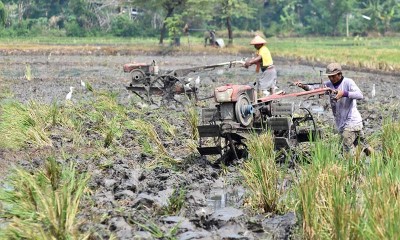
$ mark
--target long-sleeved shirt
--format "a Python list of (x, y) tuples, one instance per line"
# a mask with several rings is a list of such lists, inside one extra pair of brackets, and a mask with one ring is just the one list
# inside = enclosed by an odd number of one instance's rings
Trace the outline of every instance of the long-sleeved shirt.
[[(327, 87), (336, 90), (341, 90), (344, 92), (343, 97), (336, 101), (334, 94), (330, 96), (330, 102), (337, 129), (341, 134), (345, 129), (350, 130), (361, 130), (363, 126), (362, 122), (362, 118), (360, 113), (357, 108), (356, 99), (363, 99), (363, 94), (359, 88), (352, 79), (343, 77), (339, 83), (333, 84), (329, 81), (327, 81), (323, 84)], [(321, 86), (318, 85), (306, 85), (306, 90), (311, 90)]]

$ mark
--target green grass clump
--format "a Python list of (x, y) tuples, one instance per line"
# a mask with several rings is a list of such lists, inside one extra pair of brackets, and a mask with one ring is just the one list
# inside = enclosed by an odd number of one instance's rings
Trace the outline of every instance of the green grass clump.
[(241, 170), (243, 176), (246, 184), (250, 189), (250, 197), (249, 202), (250, 206), (256, 209), (261, 209), (267, 213), (271, 212), (276, 213), (283, 210), (282, 206), (279, 201), (284, 191), (283, 186), (281, 186), (279, 182), (281, 180), (281, 173), (275, 161), (276, 157), (276, 153), (274, 150), (274, 141), (271, 132), (259, 135), (253, 135), (248, 139), (246, 143), (250, 157)]
[(26, 66), (25, 75), (26, 80), (30, 81), (31, 80), (33, 79), (32, 71), (31, 69), (31, 65), (27, 64)]
[(117, 94), (112, 92), (104, 92), (100, 93), (97, 93), (95, 102), (96, 102), (90, 110), (88, 114), (91, 124), (91, 130), (101, 135), (104, 140), (103, 147), (107, 148), (110, 147), (113, 142), (114, 141), (122, 136), (123, 132), (123, 126), (126, 121), (128, 121), (127, 110), (124, 106), (120, 105), (117, 100)]
[(2, 137), (2, 141), (0, 141), (0, 147), (12, 149), (18, 149), (28, 145), (35, 147), (51, 146), (52, 142), (49, 136), (49, 132), (47, 130), (51, 125), (51, 120), (55, 114), (48, 105), (37, 103), (32, 101), (25, 105), (15, 102), (9, 102), (2, 104), (0, 119), (0, 134)]
[(360, 223), (360, 230), (362, 237), (361, 239), (400, 239), (400, 233), (398, 230), (398, 219), (400, 219), (400, 163), (396, 160), (390, 160), (385, 163), (381, 157), (381, 159), (375, 158), (371, 166), (368, 170), (366, 179), (361, 188), (363, 195), (362, 202), (364, 210), (362, 220)]
[(398, 158), (400, 133), (399, 122), (386, 121), (381, 132), (382, 151), (377, 151), (368, 158), (362, 155), (357, 155), (345, 158), (341, 156), (338, 141), (325, 140), (316, 142), (311, 149), (310, 163), (302, 165), (299, 178), (293, 187), (296, 189), (298, 203), (296, 208), (301, 220), (304, 238), (309, 239), (399, 239), (400, 235), (397, 229), (397, 219), (400, 219), (400, 163)]
[(186, 190), (182, 188), (178, 188), (180, 189), (175, 189), (171, 196), (169, 197), (168, 201), (168, 205), (161, 211), (163, 215), (179, 215), (179, 213), (185, 204), (186, 198), (185, 199), (186, 194)]
[(153, 238), (158, 239), (173, 240), (177, 239), (177, 235), (179, 230), (179, 225), (180, 227), (181, 223), (175, 224), (172, 228), (168, 229), (162, 228), (156, 223), (146, 218), (142, 221), (146, 223), (141, 223), (136, 221), (135, 224), (141, 228), (141, 229), (146, 231), (150, 233), (151, 234)]
[(356, 227), (360, 219), (361, 211), (356, 203), (357, 197), (357, 191), (354, 187), (354, 184), (357, 180), (359, 171), (356, 171), (359, 163), (354, 160), (358, 158), (344, 160), (340, 155), (340, 146), (338, 141), (321, 140), (316, 142), (311, 148), (310, 155), (311, 163), (303, 166), (300, 172), (300, 178), (296, 184), (297, 192), (298, 206), (297, 210), (302, 218), (303, 233), (306, 239), (348, 239), (353, 236), (357, 239), (357, 231)]
[(383, 151), (383, 155), (384, 159), (398, 161), (400, 161), (400, 149), (399, 145), (400, 141), (400, 123), (386, 120), (386, 122), (383, 126), (382, 133), (382, 139), (381, 139)]
[(382, 130), (381, 139), (382, 145), (382, 152), (374, 154), (369, 167), (366, 172), (366, 176), (361, 189), (363, 193), (363, 202), (365, 211), (363, 216), (362, 227), (360, 231), (362, 231), (364, 239), (400, 239), (400, 233), (398, 230), (398, 219), (400, 219), (400, 149), (399, 145), (400, 135), (400, 123), (390, 120), (385, 120)]
[(157, 120), (157, 121), (160, 125), (163, 130), (167, 135), (170, 139), (174, 139), (176, 137), (177, 131), (177, 127), (172, 124), (165, 119), (161, 117), (160, 116)]
[(83, 239), (87, 237), (82, 235), (78, 232), (79, 223), (77, 220), (77, 216), (81, 199), (87, 188), (87, 183), (89, 179), (89, 175), (77, 173), (74, 165), (62, 166), (56, 162), (54, 158), (48, 158), (45, 168), (32, 173), (22, 169), (15, 169), (14, 173), (10, 175), (5, 188), (0, 189), (0, 199), (2, 206), (0, 213), (6, 224), (5, 223), (0, 234), (2, 239)]
[(2, 78), (0, 78), (0, 101), (4, 100), (2, 99), (7, 99), (7, 98), (11, 99), (13, 97), (13, 93), (10, 88), (11, 87), (7, 85), (2, 82)]
[(198, 111), (195, 105), (192, 104), (187, 107), (186, 107), (185, 111), (186, 115), (186, 119), (189, 124), (193, 140), (197, 141), (199, 140), (199, 136), (198, 127), (197, 129), (199, 122), (199, 116)]
[[(176, 160), (170, 156), (169, 152), (168, 152), (160, 138), (159, 135), (155, 129), (154, 125), (142, 119), (134, 119), (136, 120), (131, 120), (127, 122), (127, 128), (134, 130), (138, 132), (142, 138), (149, 139), (145, 142), (150, 143), (155, 147), (156, 151), (152, 151), (152, 152), (157, 160), (149, 165), (155, 165), (159, 164), (164, 165), (174, 166), (180, 163), (180, 161)], [(142, 148), (145, 147), (147, 148), (149, 146), (142, 146)]]

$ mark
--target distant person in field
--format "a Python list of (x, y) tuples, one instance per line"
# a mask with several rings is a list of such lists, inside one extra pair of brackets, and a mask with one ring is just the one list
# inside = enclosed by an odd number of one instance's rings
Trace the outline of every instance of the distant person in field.
[(273, 60), (271, 54), (269, 50), (266, 46), (267, 41), (258, 35), (251, 40), (250, 44), (254, 46), (257, 51), (255, 57), (245, 62), (245, 67), (247, 68), (252, 65), (256, 65), (256, 72), (261, 71), (257, 84), (258, 91), (260, 95), (262, 94), (266, 96), (274, 93), (276, 85), (277, 77), (277, 72), (273, 64)]
[(216, 35), (215, 30), (212, 30), (204, 32), (204, 41), (205, 39), (204, 47), (208, 46), (207, 45), (207, 41), (208, 42), (210, 46), (216, 46)]
[(353, 155), (355, 149), (359, 144), (364, 152), (368, 157), (374, 150), (366, 144), (364, 136), (362, 118), (360, 113), (357, 108), (357, 100), (363, 99), (363, 95), (360, 89), (352, 79), (344, 77), (342, 73), (342, 66), (338, 63), (332, 63), (327, 66), (325, 75), (330, 79), (324, 83), (324, 86), (320, 86), (320, 84), (314, 84), (310, 85), (299, 82), (295, 82), (295, 85), (307, 91), (314, 89), (319, 87), (327, 87), (331, 89), (333, 94), (331, 94), (330, 102), (337, 130), (340, 134), (344, 153)]

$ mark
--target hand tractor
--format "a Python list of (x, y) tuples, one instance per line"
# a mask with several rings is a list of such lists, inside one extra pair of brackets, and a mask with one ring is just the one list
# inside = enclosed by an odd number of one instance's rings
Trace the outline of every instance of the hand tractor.
[(246, 85), (229, 85), (217, 87), (214, 91), (215, 108), (203, 108), (201, 114), (201, 123), (198, 127), (199, 137), (200, 137), (198, 150), (201, 155), (220, 155), (223, 161), (242, 158), (246, 151), (245, 140), (253, 133), (260, 133), (266, 131), (271, 131), (274, 137), (275, 147), (276, 150), (289, 150), (301, 142), (305, 142), (314, 139), (320, 135), (321, 131), (316, 125), (313, 117), (310, 111), (305, 108), (301, 108), (295, 112), (295, 108), (293, 98), (316, 96), (321, 96), (330, 92), (330, 88), (321, 88), (309, 91), (299, 92), (287, 94), (283, 93), (279, 94), (275, 94), (265, 97), (257, 98), (257, 93), (254, 87)]
[(227, 67), (229, 68), (237, 66), (244, 66), (244, 61), (241, 60), (237, 61), (233, 61), (210, 65), (180, 69), (161, 71), (154, 60), (151, 64), (141, 63), (128, 63), (123, 66), (123, 71), (131, 74), (132, 81), (126, 88), (144, 100), (154, 104), (153, 96), (162, 96), (162, 102), (168, 102), (172, 100), (179, 102), (175, 98), (176, 95), (184, 94), (190, 98), (194, 97), (197, 101), (199, 96), (197, 96), (200, 80), (199, 76), (196, 80), (186, 78), (187, 74), (212, 70), (222, 67)]

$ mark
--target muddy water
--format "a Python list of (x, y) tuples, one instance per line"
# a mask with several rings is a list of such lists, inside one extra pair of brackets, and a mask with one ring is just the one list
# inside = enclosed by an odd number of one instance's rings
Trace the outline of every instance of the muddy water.
[[(92, 177), (91, 186), (93, 193), (90, 204), (86, 205), (80, 217), (88, 220), (81, 230), (95, 229), (98, 238), (109, 238), (112, 234), (119, 239), (131, 239), (135, 236), (144, 239), (152, 239), (151, 234), (139, 228), (134, 222), (147, 222), (141, 216), (148, 216), (162, 229), (166, 231), (179, 224), (178, 239), (264, 239), (269, 238), (284, 239), (288, 237), (296, 226), (297, 220), (293, 213), (267, 218), (252, 214), (243, 207), (246, 190), (238, 180), (238, 172), (235, 166), (228, 166), (224, 173), (218, 168), (211, 166), (205, 158), (199, 158), (180, 172), (159, 168), (149, 170), (140, 168), (136, 158), (132, 159), (119, 159), (106, 171), (95, 165), (91, 166)], [(72, 97), (72, 102), (89, 97), (84, 89), (80, 85), (80, 81), (90, 82), (96, 90), (105, 90), (117, 92), (121, 103), (126, 105), (132, 94), (124, 88), (130, 81), (130, 76), (122, 71), (123, 64), (134, 61), (148, 63), (156, 60), (161, 70), (168, 70), (220, 63), (240, 59), (247, 56), (212, 56), (208, 55), (182, 56), (70, 56), (45, 55), (31, 56), (1, 56), (0, 65), (0, 82), (1, 92), (21, 102), (27, 102), (32, 99), (41, 102), (50, 103), (56, 101), (62, 104), (71, 86), (75, 87)], [(387, 107), (399, 102), (399, 77), (358, 71), (346, 71), (345, 67), (344, 75), (354, 79), (364, 94), (364, 99), (358, 102), (363, 118), (367, 137), (380, 127)], [(210, 96), (214, 87), (228, 83), (252, 84), (257, 78), (253, 68), (221, 68), (215, 70), (193, 74), (187, 77), (201, 77), (200, 97)], [(278, 88), (289, 93), (300, 90), (290, 85), (293, 81), (301, 81), (305, 83), (321, 82), (320, 71), (324, 70), (324, 66), (309, 66), (278, 59), (275, 62), (278, 72)], [(165, 206), (175, 187), (184, 185), (186, 190), (186, 204), (180, 216), (161, 217), (155, 214), (155, 209)], [(296, 108), (306, 107), (311, 110), (318, 121), (333, 124), (331, 113), (326, 99), (295, 99)], [(25, 155), (20, 153), (11, 153), (0, 150), (2, 170), (7, 168), (9, 160), (17, 163), (24, 160)], [(376, 84), (376, 97), (370, 96), (373, 82)], [(30, 80), (26, 79), (27, 67), (31, 69)], [(204, 106), (213, 106), (213, 101), (205, 101)], [(136, 156), (140, 153), (131, 153)]]

